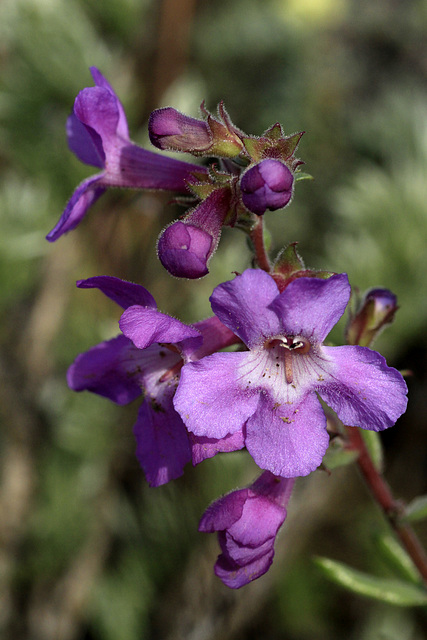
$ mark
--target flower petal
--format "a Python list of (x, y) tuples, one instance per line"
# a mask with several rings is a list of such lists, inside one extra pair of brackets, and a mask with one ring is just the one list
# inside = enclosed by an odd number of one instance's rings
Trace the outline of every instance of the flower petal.
[(209, 438), (220, 439), (241, 429), (246, 420), (255, 411), (258, 401), (257, 394), (240, 387), (237, 377), (238, 366), (247, 355), (246, 353), (217, 353), (196, 362), (184, 365), (177, 391), (174, 397), (174, 406), (181, 416), (188, 429), (199, 436), (205, 436)]
[(83, 163), (101, 168), (105, 168), (105, 155), (100, 136), (93, 131), (91, 136), (88, 130), (73, 113), (68, 118), (66, 124), (66, 129), (68, 144), (69, 148), (77, 157)]
[(95, 66), (90, 67), (91, 74), (96, 85), (104, 88), (108, 90), (115, 98), (119, 116), (117, 127), (117, 134), (118, 134), (125, 138), (129, 138), (129, 135), (127, 121), (124, 109), (118, 97), (113, 88), (107, 80), (103, 75)]
[(241, 587), (260, 577), (267, 572), (272, 563), (274, 554), (274, 548), (270, 552), (251, 563), (244, 566), (240, 567), (235, 563), (230, 562), (223, 554), (219, 556), (214, 568), (215, 573), (227, 587), (236, 589)]
[(260, 343), (263, 337), (275, 335), (280, 331), (280, 323), (275, 312), (270, 310), (272, 303), (279, 294), (277, 286), (273, 278), (263, 271), (258, 269), (249, 269), (233, 280), (224, 283), (216, 287), (210, 299), (212, 308), (216, 316), (228, 327), (243, 340), (246, 345), (250, 347)]
[(107, 89), (103, 87), (96, 86), (83, 89), (76, 97), (74, 105), (74, 114), (80, 121), (84, 125), (88, 128), (88, 132), (91, 136), (93, 131), (102, 139), (105, 154), (108, 154), (108, 148), (115, 140), (117, 136), (117, 131), (120, 114), (118, 107), (118, 98)]
[(200, 521), (199, 526), (199, 531), (202, 532), (212, 533), (216, 531), (222, 531), (233, 525), (241, 517), (245, 503), (248, 497), (249, 489), (239, 489), (218, 499), (207, 508)]
[(277, 407), (272, 402), (268, 395), (261, 395), (256, 412), (249, 419), (246, 424), (246, 436), (245, 443), (248, 450), (260, 468), (270, 470), (274, 475), (289, 478), (308, 475), (320, 465), (329, 443), (329, 437), (326, 430), (326, 419), (319, 401), (314, 393), (309, 393), (297, 404), (283, 404)]
[(172, 275), (176, 277), (195, 279), (205, 276), (209, 271), (207, 265), (210, 250), (214, 239), (206, 232), (202, 229), (179, 221), (175, 221), (164, 230), (159, 238), (157, 249), (159, 259), (167, 271)]
[(197, 436), (190, 432), (189, 435), (192, 448), (192, 457), (193, 465), (199, 464), (201, 462), (206, 459), (214, 457), (217, 453), (237, 451), (241, 449), (245, 446), (243, 432), (240, 430), (232, 434), (220, 439), (209, 438), (201, 436)]
[(174, 191), (188, 195), (187, 182), (194, 172), (199, 173), (206, 173), (206, 168), (179, 160), (146, 150), (133, 143), (125, 141), (117, 137), (114, 144), (111, 144), (107, 152), (106, 167), (107, 171), (104, 180), (106, 185), (125, 188), (163, 190)]
[(108, 297), (124, 309), (134, 305), (138, 305), (155, 309), (157, 308), (156, 302), (151, 294), (145, 288), (140, 285), (122, 280), (118, 278), (110, 276), (97, 276), (82, 280), (77, 281), (77, 287), (82, 288), (97, 288)]
[(336, 412), (338, 416), (345, 424), (378, 431), (385, 429), (393, 425), (400, 416), (405, 412), (407, 404), (407, 386), (401, 374), (395, 369), (387, 366), (385, 359), (379, 354), (366, 347), (354, 346), (344, 346), (340, 347), (322, 347), (331, 362), (324, 376), (324, 381), (318, 387), (317, 391), (325, 402)]
[(343, 314), (349, 300), (351, 290), (346, 274), (338, 274), (327, 279), (311, 278), (298, 278), (290, 283), (286, 288), (272, 303), (269, 308), (277, 314), (282, 323), (282, 332), (287, 335), (302, 335), (314, 343), (321, 343)]
[(120, 318), (119, 325), (121, 330), (135, 345), (139, 349), (144, 349), (154, 343), (180, 344), (183, 350), (198, 348), (202, 342), (203, 338), (198, 330), (154, 309), (136, 305), (127, 308)]
[[(231, 563), (235, 563), (240, 566), (243, 566), (249, 564), (270, 552), (274, 548), (275, 537), (273, 536), (256, 546), (246, 545), (234, 539), (229, 529), (219, 533), (218, 538), (224, 556), (229, 559)], [(252, 526), (256, 527), (258, 523), (253, 522)]]
[(140, 378), (136, 375), (140, 367), (138, 352), (129, 340), (120, 334), (111, 340), (99, 344), (78, 356), (68, 370), (67, 375), (67, 381), (70, 388), (76, 391), (87, 390), (107, 398), (120, 405), (128, 404), (141, 394)]
[(137, 443), (136, 455), (144, 471), (149, 485), (154, 487), (162, 485), (182, 475), (186, 464), (191, 460), (191, 451), (189, 442), (188, 433), (180, 417), (173, 408), (172, 399), (170, 393), (168, 398), (163, 394), (161, 404), (156, 402), (154, 398), (146, 397), (140, 408), (137, 421), (134, 427), (134, 433)]
[(250, 489), (248, 498), (245, 503), (241, 517), (236, 523), (228, 527), (228, 531), (235, 541), (242, 545), (250, 547), (259, 547), (269, 540), (275, 537), (279, 529), (285, 520), (287, 513), (286, 509), (272, 501), (269, 497), (255, 494)]
[(102, 173), (88, 178), (81, 183), (74, 192), (57, 224), (49, 233), (46, 237), (47, 240), (52, 242), (58, 239), (62, 235), (78, 226), (78, 225), (89, 209), (104, 192), (105, 188), (100, 183), (104, 175)]

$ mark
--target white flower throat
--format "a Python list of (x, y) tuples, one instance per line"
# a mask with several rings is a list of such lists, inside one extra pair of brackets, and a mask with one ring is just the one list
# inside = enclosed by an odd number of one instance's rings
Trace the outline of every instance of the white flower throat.
[(286, 382), (290, 385), (293, 381), (293, 358), (308, 353), (311, 345), (308, 340), (301, 336), (279, 336), (269, 339), (264, 346), (267, 349), (277, 349), (275, 348), (283, 349), (282, 354), (284, 362), (284, 367)]

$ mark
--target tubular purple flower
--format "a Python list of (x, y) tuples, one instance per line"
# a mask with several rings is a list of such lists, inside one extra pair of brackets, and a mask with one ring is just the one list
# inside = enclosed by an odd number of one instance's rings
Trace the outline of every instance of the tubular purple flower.
[(58, 223), (47, 236), (48, 241), (55, 241), (63, 234), (75, 228), (86, 214), (88, 210), (104, 192), (109, 187), (176, 191), (184, 194), (188, 193), (186, 180), (195, 172), (205, 173), (206, 169), (202, 167), (159, 155), (141, 148), (130, 141), (125, 113), (119, 99), (109, 83), (96, 68), (92, 66), (91, 71), (96, 86), (83, 89), (76, 98), (73, 112), (67, 122), (67, 134), (69, 146), (81, 162), (101, 168), (101, 172), (84, 180), (77, 188), (68, 203)]
[(260, 468), (268, 470), (277, 476), (292, 477), (307, 475), (319, 466), (329, 444), (325, 416), (317, 394), (335, 411), (344, 424), (378, 431), (392, 426), (406, 409), (407, 386), (398, 370), (388, 367), (382, 355), (365, 347), (355, 346), (328, 347), (322, 344), (329, 332), (343, 314), (350, 296), (350, 287), (346, 274), (335, 275), (327, 279), (301, 277), (293, 281), (280, 293), (274, 279), (264, 271), (248, 269), (232, 281), (221, 284), (212, 292), (211, 303), (215, 315), (247, 345), (249, 351), (213, 354), (183, 367), (173, 403), (190, 432), (200, 437), (215, 438), (241, 433), (246, 447)]
[(387, 325), (392, 323), (396, 312), (398, 308), (396, 295), (387, 289), (378, 288), (367, 291), (355, 315), (351, 317), (347, 327), (346, 334), (348, 344), (357, 344), (363, 346), (369, 346)]
[(182, 113), (171, 107), (167, 107), (153, 111), (150, 116), (148, 125), (150, 140), (154, 146), (160, 149), (184, 152), (202, 152), (207, 150), (212, 145), (213, 137), (205, 121), (189, 117)]
[[(188, 326), (158, 311), (153, 297), (144, 287), (109, 276), (100, 276), (77, 282), (78, 288), (97, 288), (125, 310), (120, 321), (123, 334), (99, 344), (78, 356), (67, 372), (67, 380), (70, 388), (76, 391), (87, 390), (107, 398), (120, 405), (125, 405), (142, 395), (142, 400), (134, 430), (137, 446), (136, 455), (151, 486), (158, 486), (182, 475), (185, 464), (192, 460), (195, 464), (222, 451), (230, 449), (230, 438), (219, 439), (205, 443), (205, 439), (190, 438), (179, 415), (174, 409), (172, 401), (183, 362), (193, 360), (238, 341), (235, 335), (214, 316), (193, 326)], [(235, 437), (232, 444), (235, 451), (237, 442)]]
[(228, 587), (239, 588), (260, 577), (268, 570), (273, 560), (275, 538), (287, 515), (287, 508), (294, 482), (294, 479), (278, 478), (266, 470), (249, 488), (234, 491), (214, 502), (206, 511), (199, 524), (199, 532), (217, 532), (222, 552), (215, 565), (215, 573)]
[(158, 240), (158, 257), (165, 268), (174, 276), (195, 279), (205, 276), (208, 272), (208, 262), (215, 251), (219, 241), (222, 226), (229, 209), (232, 194), (228, 188), (220, 188), (214, 190), (207, 198), (194, 209), (181, 221), (177, 221), (173, 223), (163, 231)]
[(288, 204), (292, 198), (294, 178), (292, 173), (284, 163), (275, 159), (267, 158), (255, 165), (248, 168), (242, 176), (240, 184), (242, 202), (249, 211), (258, 215), (263, 215), (267, 209), (273, 211), (282, 208)]

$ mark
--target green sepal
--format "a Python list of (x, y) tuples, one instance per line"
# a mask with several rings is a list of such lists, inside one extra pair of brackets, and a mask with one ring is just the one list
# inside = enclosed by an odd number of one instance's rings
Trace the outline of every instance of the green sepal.
[(259, 138), (251, 137), (244, 137), (242, 141), (247, 152), (251, 159), (255, 162), (259, 162), (262, 158), (262, 154), (264, 146)]
[(416, 498), (409, 503), (406, 507), (404, 514), (404, 520), (412, 522), (423, 520), (427, 518), (427, 495), (416, 497)]
[(382, 472), (384, 467), (384, 463), (383, 448), (381, 440), (379, 433), (371, 430), (364, 429), (360, 429), (360, 433), (367, 449), (370, 457), (372, 460), (377, 471)]
[(344, 449), (342, 441), (338, 438), (334, 438), (331, 442), (323, 459), (323, 465), (329, 470), (348, 465), (352, 463), (357, 459), (359, 454), (358, 451), (354, 450)]
[(297, 251), (297, 242), (293, 242), (282, 249), (279, 253), (274, 264), (274, 271), (289, 275), (301, 270), (305, 269), (304, 263)]
[(311, 174), (304, 172), (296, 171), (294, 175), (294, 179), (296, 183), (296, 181), (307, 180), (314, 180), (314, 178)]
[(336, 583), (354, 593), (370, 598), (398, 606), (427, 606), (427, 593), (424, 589), (400, 580), (383, 578), (379, 578), (354, 569), (342, 563), (323, 557), (317, 557), (314, 561), (324, 575)]
[(274, 141), (276, 141), (284, 137), (284, 132), (281, 124), (280, 123), (276, 123), (273, 125), (268, 129), (264, 132), (263, 137), (266, 137)]
[(390, 568), (403, 579), (419, 585), (423, 583), (420, 575), (411, 558), (399, 543), (396, 538), (388, 533), (378, 533), (373, 536), (375, 546)]

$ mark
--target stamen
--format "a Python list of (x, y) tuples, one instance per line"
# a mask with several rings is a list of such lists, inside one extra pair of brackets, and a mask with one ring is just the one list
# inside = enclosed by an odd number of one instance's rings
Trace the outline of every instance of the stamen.
[(159, 384), (167, 381), (173, 378), (178, 375), (184, 363), (183, 360), (181, 360), (172, 367), (163, 373), (159, 380)]
[[(287, 383), (290, 384), (293, 382), (293, 377), (292, 358), (292, 354), (287, 350), (285, 350), (284, 353), (285, 375)], [(287, 347), (288, 346), (284, 344), (283, 346)]]

